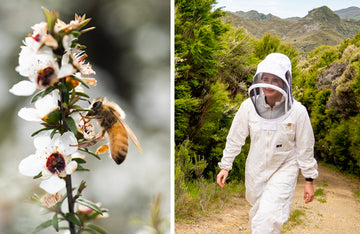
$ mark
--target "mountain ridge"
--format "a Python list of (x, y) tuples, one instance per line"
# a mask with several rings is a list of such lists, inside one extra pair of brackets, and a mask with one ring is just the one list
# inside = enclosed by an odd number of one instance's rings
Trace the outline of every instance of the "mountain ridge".
[[(305, 17), (299, 18), (295, 17), (287, 19), (280, 18), (271, 14), (266, 15), (255, 11), (245, 12), (238, 11), (236, 12), (228, 12), (224, 18), (226, 23), (231, 23), (235, 26), (244, 28), (252, 35), (259, 39), (266, 33), (270, 33), (278, 36), (284, 41), (289, 42), (299, 49), (300, 52), (308, 52), (321, 45), (328, 45), (333, 46), (339, 44), (346, 38), (352, 38), (360, 29), (360, 20), (350, 19), (343, 19), (332, 10), (326, 6), (324, 6), (310, 10)], [(344, 15), (348, 15), (348, 10), (342, 13)], [(351, 9), (354, 13), (355, 8)], [(359, 10), (360, 15), (360, 7)]]
[(347, 8), (334, 11), (334, 12), (342, 18), (345, 19), (351, 19), (360, 20), (360, 8), (358, 7), (352, 6)]

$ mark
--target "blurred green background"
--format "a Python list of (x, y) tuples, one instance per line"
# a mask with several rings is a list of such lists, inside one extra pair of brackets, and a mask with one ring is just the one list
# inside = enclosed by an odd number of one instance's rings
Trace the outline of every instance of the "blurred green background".
[[(127, 115), (126, 121), (141, 142), (144, 152), (140, 154), (130, 142), (128, 157), (122, 165), (116, 165), (106, 152), (101, 161), (88, 157), (88, 166), (92, 171), (73, 174), (73, 186), (77, 186), (81, 180), (86, 180), (88, 185), (84, 193), (85, 197), (96, 202), (101, 202), (103, 207), (110, 209), (110, 218), (98, 220), (97, 224), (107, 229), (109, 233), (146, 233), (144, 226), (133, 221), (136, 217), (147, 222), (150, 212), (150, 205), (157, 194), (162, 194), (161, 215), (167, 222), (167, 232), (170, 232), (170, 83), (170, 1), (164, 0), (38, 0), (0, 0), (0, 150), (1, 154), (0, 175), (0, 233), (29, 233), (36, 226), (49, 218), (39, 207), (31, 202), (31, 196), (36, 193), (42, 196), (45, 192), (38, 187), (40, 181), (20, 175), (17, 168), (22, 159), (34, 152), (33, 140), (30, 135), (41, 126), (21, 119), (16, 114), (22, 106), (33, 107), (29, 103), (31, 97), (17, 97), (7, 92), (11, 86), (24, 78), (14, 71), (18, 63), (18, 56), (23, 39), (32, 31), (31, 26), (45, 20), (41, 7), (58, 11), (61, 19), (68, 24), (74, 17), (75, 13), (92, 18), (89, 25), (97, 28), (81, 36), (80, 43), (87, 46), (88, 61), (92, 64), (99, 84), (86, 91), (92, 98), (104, 96), (120, 105)], [(54, 228), (48, 228), (42, 233), (55, 233)]]

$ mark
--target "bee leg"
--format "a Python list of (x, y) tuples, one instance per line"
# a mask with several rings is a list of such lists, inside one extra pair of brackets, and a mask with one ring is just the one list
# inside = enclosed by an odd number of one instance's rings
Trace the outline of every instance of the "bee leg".
[(86, 148), (94, 145), (100, 141), (104, 140), (105, 136), (105, 132), (107, 131), (103, 130), (102, 132), (98, 134), (96, 138), (92, 140), (87, 142), (80, 143), (76, 146), (79, 148)]
[(89, 115), (88, 114), (84, 117), (87, 119), (101, 119), (104, 117), (100, 115), (93, 115), (95, 116)]

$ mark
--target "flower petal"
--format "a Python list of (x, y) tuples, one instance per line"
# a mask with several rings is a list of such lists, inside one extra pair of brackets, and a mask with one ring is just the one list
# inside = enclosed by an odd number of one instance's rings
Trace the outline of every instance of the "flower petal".
[(54, 175), (48, 178), (49, 179), (44, 180), (40, 183), (40, 187), (46, 191), (47, 192), (51, 194), (55, 194), (56, 193), (65, 187), (65, 182), (64, 180), (59, 178), (57, 175)]
[(34, 145), (37, 150), (39, 150), (43, 151), (47, 148), (50, 148), (51, 146), (51, 139), (49, 135), (41, 135), (37, 136), (34, 140)]
[(21, 161), (18, 168), (20, 173), (26, 176), (34, 176), (38, 175), (41, 171), (44, 164), (45, 163), (39, 156), (32, 154)]
[(19, 110), (21, 111), (18, 112), (18, 116), (25, 120), (30, 121), (41, 122), (41, 117), (36, 109), (32, 108), (27, 108), (25, 107)]
[(77, 165), (78, 166), (76, 161), (71, 161), (70, 163), (66, 165), (66, 174), (70, 175), (71, 174), (77, 169)]
[(35, 92), (36, 88), (36, 84), (30, 81), (28, 81), (24, 80), (26, 81), (21, 81), (14, 85), (9, 91), (11, 93), (18, 96), (29, 96), (33, 94)]
[(58, 78), (61, 78), (72, 75), (76, 72), (76, 69), (70, 64), (63, 64), (58, 73)]
[(50, 93), (52, 94), (47, 95), (42, 98), (38, 99), (35, 103), (35, 107), (39, 113), (39, 114), (41, 117), (42, 118), (51, 112), (58, 108), (58, 103), (59, 95), (56, 90)]
[[(76, 152), (78, 148), (76, 145), (78, 145), (77, 139), (76, 139), (75, 135), (71, 132), (65, 132), (61, 137), (60, 135), (59, 141), (54, 145), (58, 145), (61, 150), (63, 151), (64, 155), (68, 155), (72, 154)], [(71, 146), (72, 145), (74, 146)]]

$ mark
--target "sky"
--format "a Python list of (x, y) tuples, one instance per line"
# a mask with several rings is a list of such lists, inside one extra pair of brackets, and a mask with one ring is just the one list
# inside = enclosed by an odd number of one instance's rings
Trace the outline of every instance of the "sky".
[(270, 13), (281, 18), (296, 17), (303, 17), (307, 15), (312, 9), (317, 8), (323, 6), (327, 6), (334, 11), (347, 8), (353, 6), (360, 7), (360, 0), (249, 0), (217, 0), (218, 4), (217, 3), (216, 7), (224, 7), (223, 10), (235, 12), (236, 11), (246, 11), (255, 10), (261, 13), (268, 14)]

